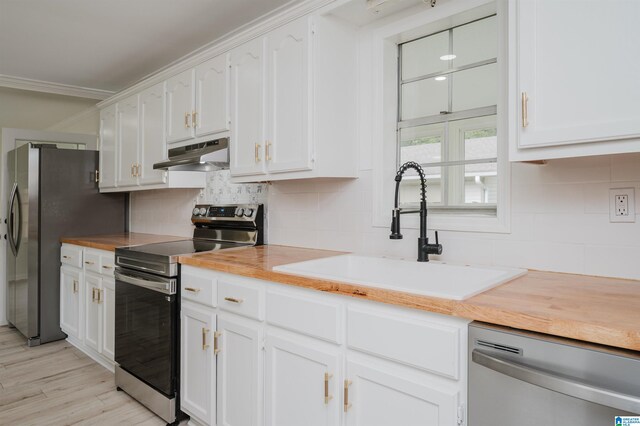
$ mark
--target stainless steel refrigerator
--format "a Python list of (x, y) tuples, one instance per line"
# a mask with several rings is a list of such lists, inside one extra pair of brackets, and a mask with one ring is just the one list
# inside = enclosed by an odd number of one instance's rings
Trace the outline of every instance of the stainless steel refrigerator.
[(126, 221), (128, 208), (126, 195), (122, 193), (100, 194), (96, 177), (99, 152), (90, 150), (58, 149), (55, 145), (45, 144), (39, 145), (30, 143), (8, 152), (8, 189), (9, 197), (7, 215), (7, 289), (6, 294), (7, 320), (25, 336), (29, 346), (66, 338), (60, 327), (60, 238), (64, 236), (83, 236), (124, 232), (127, 225)]

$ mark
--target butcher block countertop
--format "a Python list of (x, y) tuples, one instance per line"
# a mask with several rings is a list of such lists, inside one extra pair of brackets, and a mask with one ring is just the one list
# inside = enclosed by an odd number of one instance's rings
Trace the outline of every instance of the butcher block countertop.
[(77, 237), (67, 237), (60, 239), (61, 243), (71, 244), (81, 246), (110, 251), (114, 251), (118, 247), (130, 246), (164, 242), (190, 239), (186, 237), (140, 233), (121, 233), (117, 234)]
[(179, 257), (180, 263), (254, 278), (411, 308), (418, 309), (506, 326), (622, 348), (640, 351), (640, 281), (536, 271), (530, 271), (526, 275), (463, 301), (458, 301), (412, 294), (390, 290), (305, 277), (272, 271), (273, 267), (286, 264), (344, 254), (340, 252), (271, 245), (194, 254)]

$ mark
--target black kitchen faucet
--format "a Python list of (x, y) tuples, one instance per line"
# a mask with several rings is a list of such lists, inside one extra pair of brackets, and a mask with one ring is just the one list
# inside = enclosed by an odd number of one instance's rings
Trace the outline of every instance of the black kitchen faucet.
[[(418, 262), (429, 262), (429, 254), (434, 254), (441, 255), (443, 246), (438, 243), (438, 232), (435, 231), (436, 244), (430, 244), (427, 235), (427, 214), (426, 191), (426, 183), (423, 169), (420, 165), (414, 162), (406, 162), (399, 168), (395, 177), (396, 184), (394, 208), (392, 212), (392, 218), (390, 239), (402, 239), (400, 223), (400, 214), (416, 213), (420, 213), (420, 235), (418, 239)], [(421, 189), (421, 195), (420, 208), (408, 210), (399, 208), (399, 189), (403, 174), (409, 169), (415, 169), (420, 177)]]

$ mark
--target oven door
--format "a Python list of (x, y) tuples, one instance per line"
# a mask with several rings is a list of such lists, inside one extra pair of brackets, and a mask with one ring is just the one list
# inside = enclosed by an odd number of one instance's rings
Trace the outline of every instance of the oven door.
[(116, 284), (115, 298), (115, 360), (122, 368), (162, 393), (169, 397), (173, 397), (176, 391), (178, 334), (177, 326), (178, 312), (176, 288), (177, 280), (117, 267), (115, 274)]

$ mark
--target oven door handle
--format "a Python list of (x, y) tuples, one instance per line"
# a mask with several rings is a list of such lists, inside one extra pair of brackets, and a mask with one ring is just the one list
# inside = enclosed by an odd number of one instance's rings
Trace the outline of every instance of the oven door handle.
[(629, 412), (640, 412), (640, 399), (635, 396), (593, 385), (575, 378), (557, 374), (490, 355), (484, 351), (473, 349), (472, 354), (473, 362), (513, 378), (572, 397)]
[(149, 289), (155, 291), (167, 294), (175, 294), (176, 292), (175, 280), (167, 281), (158, 281), (130, 275), (117, 271), (115, 271), (114, 275), (116, 280), (126, 283)]

